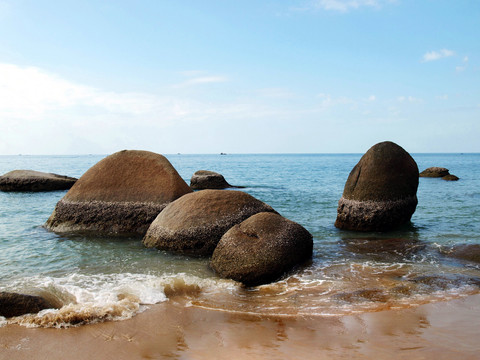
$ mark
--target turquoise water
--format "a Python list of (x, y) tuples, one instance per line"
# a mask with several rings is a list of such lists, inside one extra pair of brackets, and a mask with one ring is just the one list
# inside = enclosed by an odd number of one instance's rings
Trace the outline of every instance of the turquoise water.
[[(337, 204), (350, 171), (362, 154), (280, 154), (276, 155), (166, 155), (187, 183), (194, 172), (201, 169), (216, 171), (223, 174), (230, 184), (246, 186), (242, 190), (267, 203), (284, 216), (303, 225), (314, 236), (314, 255), (311, 263), (293, 272), (274, 284), (247, 289), (232, 281), (218, 279), (209, 268), (207, 259), (195, 259), (144, 248), (139, 238), (116, 238), (57, 235), (44, 229), (43, 225), (66, 191), (42, 193), (0, 193), (0, 290), (39, 294), (53, 298), (65, 305), (61, 310), (45, 311), (34, 317), (23, 317), (9, 321), (27, 325), (68, 326), (71, 314), (85, 314), (84, 322), (127, 318), (155, 303), (165, 301), (183, 301), (186, 305), (233, 311), (261, 314), (322, 316), (409, 306), (426, 302), (442, 300), (478, 292), (477, 280), (480, 276), (479, 264), (456, 260), (445, 255), (439, 250), (458, 244), (480, 244), (480, 154), (412, 154), (421, 170), (431, 166), (445, 167), (462, 180), (450, 183), (440, 179), (420, 178), (418, 193), (419, 204), (410, 224), (390, 233), (358, 233), (338, 230), (334, 226)], [(87, 155), (83, 156), (0, 156), (0, 174), (16, 169), (30, 169), (77, 177), (105, 156)], [(380, 251), (364, 245), (366, 239), (396, 239), (397, 246)]]

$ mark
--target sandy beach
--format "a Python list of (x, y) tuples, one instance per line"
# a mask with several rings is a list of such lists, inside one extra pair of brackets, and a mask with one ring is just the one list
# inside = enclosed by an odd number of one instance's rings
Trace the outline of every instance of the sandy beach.
[(157, 305), (129, 320), (94, 324), (65, 329), (28, 328), (15, 325), (0, 327), (0, 359), (72, 359), (161, 359), (166, 358), (185, 359), (349, 359), (478, 359), (480, 348), (478, 337), (480, 325), (480, 295), (473, 295), (460, 299), (428, 304), (406, 309), (374, 312), (342, 316), (303, 318), (261, 317), (202, 309), (193, 306), (187, 307), (174, 299)]

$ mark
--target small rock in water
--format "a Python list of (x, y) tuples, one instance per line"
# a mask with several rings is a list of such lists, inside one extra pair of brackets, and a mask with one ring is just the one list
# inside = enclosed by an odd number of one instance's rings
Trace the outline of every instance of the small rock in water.
[(459, 179), (458, 177), (452, 174), (447, 175), (442, 177), (443, 180), (452, 181), (458, 181)]
[(37, 296), (6, 292), (0, 292), (0, 315), (7, 318), (32, 313), (37, 313), (42, 310), (52, 308), (57, 308), (51, 304), (45, 299), (41, 297)]
[(359, 231), (388, 231), (410, 221), (411, 217), (415, 210), (418, 202), (416, 194), (418, 186), (418, 168), (416, 162), (403, 148), (392, 142), (386, 141), (375, 145), (369, 149), (351, 171), (345, 185), (343, 195), (339, 201), (337, 211), (336, 228)]
[(238, 186), (232, 186), (225, 180), (224, 176), (218, 173), (212, 171), (204, 170), (200, 170), (195, 172), (191, 179), (190, 183), (190, 187), (194, 190), (215, 189), (238, 188)]
[(0, 177), (0, 190), (7, 192), (36, 192), (47, 191), (66, 190), (71, 188), (77, 180), (76, 178), (50, 173), (41, 172), (32, 170), (13, 170)]
[(241, 223), (231, 228), (221, 239), (214, 251), (211, 261), (211, 267), (220, 277), (236, 280), (248, 286), (252, 286), (269, 283), (279, 278), (287, 271), (311, 258), (313, 245), (312, 236), (307, 230), (300, 225), (277, 214), (263, 212), (252, 216)]
[(445, 168), (441, 167), (430, 167), (426, 169), (419, 174), (419, 177), (443, 177), (447, 175), (449, 175), (449, 170)]

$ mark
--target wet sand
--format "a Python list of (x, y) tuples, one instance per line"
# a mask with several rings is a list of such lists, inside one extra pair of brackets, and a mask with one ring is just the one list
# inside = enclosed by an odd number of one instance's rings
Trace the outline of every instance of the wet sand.
[(16, 325), (10, 325), (0, 328), (0, 359), (67, 359), (71, 360), (84, 359), (216, 359), (407, 359), (478, 359), (480, 355), (480, 295), (473, 295), (461, 299), (422, 305), (407, 309), (373, 312), (354, 315), (305, 318), (272, 317), (268, 318), (208, 310), (195, 307), (186, 307), (174, 299), (155, 306), (129, 320), (88, 325), (66, 329), (27, 328)]

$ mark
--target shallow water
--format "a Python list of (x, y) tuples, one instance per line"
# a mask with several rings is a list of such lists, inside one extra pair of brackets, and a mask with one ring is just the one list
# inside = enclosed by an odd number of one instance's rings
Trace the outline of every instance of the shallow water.
[[(81, 235), (58, 235), (44, 229), (43, 225), (66, 191), (43, 193), (0, 193), (0, 290), (22, 292), (50, 297), (66, 305), (61, 310), (47, 310), (34, 317), (20, 317), (9, 321), (26, 325), (61, 326), (112, 319), (128, 318), (157, 302), (180, 299), (188, 305), (234, 312), (291, 316), (324, 316), (404, 307), (477, 293), (480, 282), (480, 264), (447, 256), (441, 250), (459, 244), (480, 244), (480, 154), (412, 154), (421, 170), (431, 166), (445, 167), (462, 180), (450, 183), (440, 179), (420, 178), (418, 193), (419, 204), (410, 224), (390, 233), (361, 233), (337, 230), (334, 226), (337, 204), (350, 171), (362, 154), (300, 154), (291, 155), (167, 155), (169, 159), (187, 183), (195, 171), (202, 169), (221, 172), (232, 185), (245, 185), (245, 191), (267, 203), (284, 216), (303, 225), (314, 236), (314, 255), (312, 261), (275, 283), (254, 288), (245, 288), (232, 281), (218, 279), (208, 267), (208, 260), (185, 257), (143, 247), (139, 238), (86, 237)], [(88, 155), (84, 156), (0, 156), (0, 174), (16, 169), (31, 169), (78, 177), (104, 156)]]

